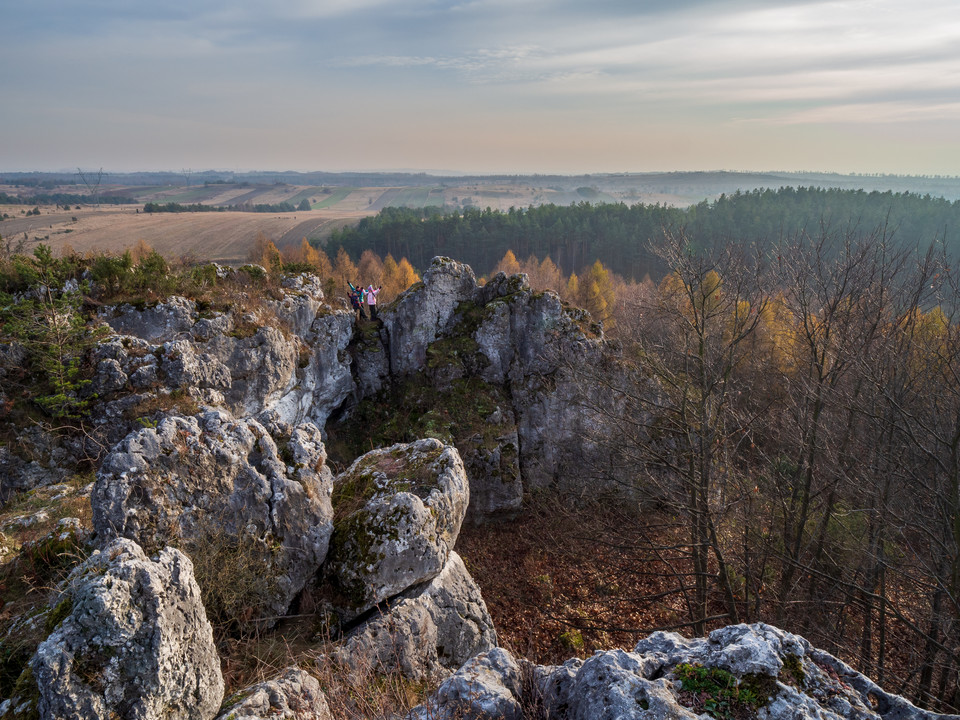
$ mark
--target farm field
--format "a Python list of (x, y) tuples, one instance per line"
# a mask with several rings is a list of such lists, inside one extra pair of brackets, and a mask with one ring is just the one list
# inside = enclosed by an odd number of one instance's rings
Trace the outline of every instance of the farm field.
[[(279, 246), (300, 242), (303, 237), (327, 236), (332, 228), (358, 221), (363, 214), (334, 213), (318, 211), (280, 214), (235, 212), (197, 213), (136, 213), (136, 207), (127, 206), (120, 208), (84, 209), (65, 212), (41, 207), (41, 216), (15, 217), (0, 223), (0, 235), (6, 243), (15, 244), (25, 239), (27, 252), (39, 242), (50, 245), (57, 254), (68, 246), (79, 252), (120, 252), (143, 240), (169, 259), (192, 258), (236, 265), (245, 261), (256, 236), (262, 232)], [(4, 206), (0, 210), (9, 213), (12, 206)]]
[[(213, 183), (191, 186), (109, 186), (101, 189), (101, 195), (125, 195), (138, 203), (127, 205), (86, 205), (72, 209), (39, 204), (40, 215), (25, 215), (32, 207), (26, 199), (22, 205), (0, 205), (0, 213), (10, 216), (0, 223), (2, 246), (15, 247), (21, 242), (28, 253), (38, 242), (48, 244), (57, 254), (67, 247), (79, 252), (121, 252), (142, 240), (171, 260), (189, 258), (235, 265), (245, 262), (256, 236), (262, 232), (279, 247), (300, 243), (304, 237), (324, 243), (334, 228), (348, 226), (387, 207), (490, 208), (498, 210), (550, 203), (565, 205), (587, 199), (594, 202), (620, 199), (601, 191), (589, 199), (576, 192), (512, 184), (438, 184), (402, 187), (299, 186), (288, 184)], [(143, 213), (143, 202), (218, 205), (299, 203), (305, 199), (311, 203), (313, 210), (282, 213), (224, 212)], [(677, 202), (677, 197), (643, 197), (642, 202)], [(18, 187), (0, 185), (0, 192), (16, 196)], [(76, 194), (76, 187), (66, 186), (56, 190)]]

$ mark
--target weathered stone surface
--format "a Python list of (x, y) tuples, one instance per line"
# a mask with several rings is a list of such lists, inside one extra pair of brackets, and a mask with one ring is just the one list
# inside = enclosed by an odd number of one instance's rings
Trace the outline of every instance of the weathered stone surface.
[(479, 522), (491, 517), (506, 518), (518, 512), (522, 504), (523, 486), (519, 463), (519, 437), (515, 428), (493, 438), (493, 442), (488, 442), (481, 433), (458, 444), (470, 483), (470, 503), (468, 507), (468, 521)]
[(347, 349), (353, 334), (353, 317), (345, 311), (320, 315), (312, 322), (298, 353), (297, 381), (277, 397), (264, 402), (264, 415), (288, 423), (295, 423), (311, 420), (322, 428), (330, 414), (355, 392), (356, 386), (351, 371), (351, 359)]
[(305, 671), (291, 666), (276, 678), (248, 687), (235, 694), (240, 700), (229, 705), (217, 716), (217, 720), (333, 720), (318, 680)]
[(96, 370), (92, 385), (93, 391), (100, 395), (106, 395), (120, 390), (124, 388), (128, 380), (128, 376), (124, 372), (119, 362), (114, 359), (106, 358), (97, 363)]
[(469, 658), (496, 647), (496, 633), (479, 589), (471, 578), (458, 554), (451, 553), (442, 572), (426, 584), (411, 588), (390, 603), (389, 607), (361, 626), (348, 637), (338, 655), (350, 665), (371, 667), (387, 673), (398, 670), (408, 677), (416, 680), (445, 675), (460, 668)]
[(282, 285), (284, 292), (282, 299), (272, 303), (274, 310), (278, 317), (282, 317), (290, 328), (291, 332), (299, 336), (307, 336), (317, 316), (322, 310), (326, 311), (321, 279), (315, 275), (308, 273), (302, 273), (298, 275), (284, 278)]
[(70, 475), (69, 471), (62, 467), (47, 467), (35, 460), (26, 460), (13, 453), (6, 447), (0, 447), (0, 503), (5, 502), (15, 493), (62, 482)]
[(173, 296), (165, 302), (144, 310), (137, 310), (128, 304), (115, 309), (116, 316), (101, 316), (116, 333), (123, 335), (131, 335), (155, 343), (165, 342), (174, 338), (179, 334), (190, 330), (198, 316), (195, 303), (183, 297)]
[(334, 507), (336, 519), (326, 571), (328, 581), (334, 583), (342, 596), (342, 614), (347, 621), (415, 584), (434, 578), (444, 567), (457, 539), (469, 500), (469, 487), (461, 459), (456, 449), (432, 438), (404, 445), (400, 444), (367, 453), (334, 480)]
[(447, 323), (459, 303), (471, 296), (477, 285), (472, 269), (468, 266), (450, 259), (437, 257), (423, 276), (422, 284), (418, 284), (401, 295), (389, 310), (381, 314), (384, 329), (387, 335), (391, 374), (398, 377), (416, 372), (426, 366), (426, 349), (437, 337), (440, 331)]
[(285, 279), (279, 300), (263, 299), (263, 308), (256, 312), (226, 311), (200, 319), (192, 302), (179, 297), (141, 312), (127, 305), (116, 310), (117, 317), (102, 314), (114, 330), (128, 335), (110, 337), (94, 351), (94, 361), (103, 365), (94, 389), (102, 394), (119, 391), (126, 383), (134, 390), (185, 391), (205, 406), (225, 409), (238, 417), (264, 415), (265, 420), (296, 424), (310, 419), (322, 427), (331, 413), (356, 391), (347, 348), (354, 331), (351, 313), (331, 310), (324, 302), (320, 279), (307, 274)]
[(633, 652), (615, 650), (598, 652), (585, 661), (574, 659), (558, 667), (519, 664), (500, 650), (477, 657), (441, 685), (436, 694), (412, 714), (411, 718), (460, 718), (466, 710), (472, 718), (516, 717), (517, 708), (538, 707), (542, 716), (582, 720), (644, 719), (661, 720), (705, 718), (695, 706), (712, 698), (685, 687), (679, 664), (718, 668), (728, 673), (741, 687), (748, 684), (754, 694), (761, 693), (759, 707), (733, 709), (729, 712), (754, 713), (762, 720), (932, 720), (939, 718), (957, 720), (960, 716), (940, 715), (916, 708), (902, 697), (887, 693), (831, 655), (811, 647), (805, 639), (764, 624), (730, 626), (712, 632), (708, 638), (688, 639), (674, 633), (657, 632), (639, 642)]
[(512, 655), (502, 648), (496, 648), (472, 659), (452, 676), (443, 682), (435, 693), (427, 702), (413, 710), (408, 716), (408, 720), (456, 720), (460, 718), (502, 718), (506, 720), (520, 720), (523, 714), (520, 702), (521, 690), (521, 668)]
[(208, 543), (212, 553), (217, 543), (232, 538), (250, 541), (263, 551), (259, 554), (267, 564), (262, 570), (275, 582), (275, 591), (260, 610), (266, 616), (282, 615), (325, 558), (332, 527), (331, 491), (332, 476), (325, 464), (326, 454), (318, 427), (308, 423), (293, 429), (289, 438), (280, 438), (280, 448), (262, 425), (253, 419), (235, 420), (223, 412), (209, 412), (196, 417), (169, 416), (156, 427), (132, 433), (107, 456), (98, 473), (92, 499), (93, 523), (100, 538), (128, 537), (149, 548), (159, 548), (171, 543)]
[[(661, 665), (657, 659), (617, 650), (596, 654), (583, 663), (569, 689), (569, 695), (566, 699), (570, 720), (611, 720), (646, 717), (669, 718), (695, 718), (696, 714), (686, 710), (676, 702), (668, 690), (665, 679), (651, 680), (651, 676), (660, 669)], [(652, 710), (654, 714), (647, 715)]]
[(71, 610), (39, 648), (30, 665), (40, 694), (39, 711), (41, 718), (57, 718), (169, 720), (177, 718), (210, 720), (220, 706), (224, 687), (210, 625), (205, 616), (189, 558), (176, 550), (164, 548), (156, 562), (149, 560), (134, 542), (119, 538), (72, 572), (59, 605)]
[(276, 402), (296, 384), (297, 348), (280, 330), (269, 325), (261, 325), (251, 337), (236, 337), (216, 335), (209, 340), (204, 347), (209, 356), (216, 359), (230, 374), (223, 390), (229, 410), (237, 416), (252, 416)]
[(232, 379), (230, 370), (215, 357), (207, 353), (197, 352), (197, 348), (188, 340), (182, 339), (164, 343), (161, 369), (167, 386), (176, 389), (203, 389), (207, 388), (224, 389), (230, 386)]

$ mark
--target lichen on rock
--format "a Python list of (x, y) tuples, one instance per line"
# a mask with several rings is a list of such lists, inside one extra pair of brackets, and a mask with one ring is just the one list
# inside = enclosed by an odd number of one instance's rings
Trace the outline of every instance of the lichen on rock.
[(324, 576), (338, 591), (339, 607), (345, 619), (350, 620), (413, 585), (435, 577), (443, 568), (456, 542), (469, 500), (469, 487), (461, 459), (455, 448), (434, 439), (425, 439), (413, 443), (396, 445), (367, 453), (334, 480), (334, 531)]

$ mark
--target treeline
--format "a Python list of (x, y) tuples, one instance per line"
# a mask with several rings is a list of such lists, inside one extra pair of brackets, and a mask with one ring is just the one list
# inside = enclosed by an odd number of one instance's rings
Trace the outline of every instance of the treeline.
[(95, 197), (88, 195), (69, 193), (37, 193), (24, 198), (0, 192), (0, 204), (54, 205), (89, 204), (96, 202), (103, 204), (136, 204), (136, 200), (124, 195), (103, 195)]
[(225, 210), (224, 207), (209, 205), (205, 205), (198, 203), (187, 205), (172, 202), (162, 203), (149, 202), (144, 204), (143, 211), (146, 213), (173, 213), (196, 212), (221, 212)]
[(243, 204), (224, 206), (208, 205), (197, 203), (186, 205), (174, 202), (162, 203), (149, 202), (144, 205), (144, 213), (175, 213), (198, 212), (219, 212), (230, 211), (264, 213), (278, 213), (293, 212), (299, 210), (310, 210), (309, 201), (304, 201), (298, 207), (288, 202), (284, 202), (273, 204)]
[(378, 215), (361, 220), (357, 227), (334, 230), (326, 246), (332, 250), (342, 246), (356, 259), (364, 249), (408, 257), (419, 269), (427, 266), (434, 255), (444, 254), (468, 263), (480, 274), (488, 274), (509, 249), (519, 257), (548, 257), (566, 272), (579, 272), (597, 260), (631, 279), (660, 278), (669, 270), (653, 249), (666, 241), (665, 232), (681, 228), (694, 247), (707, 247), (725, 242), (771, 244), (782, 238), (818, 232), (821, 226), (836, 229), (888, 227), (892, 241), (906, 248), (941, 240), (955, 254), (960, 248), (960, 203), (916, 194), (811, 188), (783, 188), (734, 194), (683, 209), (660, 205), (592, 204), (585, 202), (569, 207), (550, 205), (505, 211), (470, 209), (442, 214), (433, 209), (384, 208)]

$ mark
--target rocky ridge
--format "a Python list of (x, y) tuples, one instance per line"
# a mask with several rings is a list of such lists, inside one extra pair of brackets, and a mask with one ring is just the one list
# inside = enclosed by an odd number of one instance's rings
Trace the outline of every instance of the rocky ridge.
[[(522, 276), (498, 276), (479, 287), (469, 267), (438, 257), (420, 283), (381, 311), (381, 323), (355, 326), (351, 313), (326, 305), (317, 278), (288, 278), (281, 296), (259, 307), (212, 313), (181, 297), (145, 310), (128, 307), (104, 310), (101, 317), (116, 333), (94, 349), (99, 400), (91, 416), (114, 445), (101, 461), (90, 495), (94, 534), (87, 534), (79, 521), (66, 523), (60, 534), (92, 554), (74, 568), (47, 606), (16, 620), (8, 633), (31, 627), (29, 658), (0, 707), (0, 718), (327, 718), (331, 714), (316, 679), (296, 667), (225, 699), (211, 616), (242, 609), (231, 631), (269, 628), (307, 594), (336, 617), (341, 637), (335, 656), (347, 666), (372, 665), (421, 682), (448, 677), (412, 718), (457, 717), (692, 717), (715, 710), (718, 702), (740, 703), (758, 717), (932, 718), (797, 637), (768, 626), (733, 626), (694, 641), (663, 632), (640, 641), (632, 651), (613, 650), (555, 667), (533, 665), (496, 646), (496, 634), (481, 594), (453, 546), (472, 506), (475, 520), (516, 510), (525, 489), (581, 485), (605, 457), (606, 418), (588, 410), (600, 406), (615, 418), (615, 383), (597, 383), (578, 373), (578, 365), (616, 370), (615, 350), (582, 312), (565, 308), (552, 293), (533, 293)], [(329, 469), (324, 434), (331, 421), (361, 417), (384, 398), (423, 389), (470, 404), (432, 438), (394, 444), (364, 454), (338, 476)], [(26, 437), (36, 450), (29, 459), (7, 452), (0, 460), (0, 484), (7, 495), (58, 482), (83, 449)], [(257, 592), (230, 606), (215, 594), (244, 571), (258, 576)], [(614, 490), (623, 466), (592, 477), (595, 488)]]

